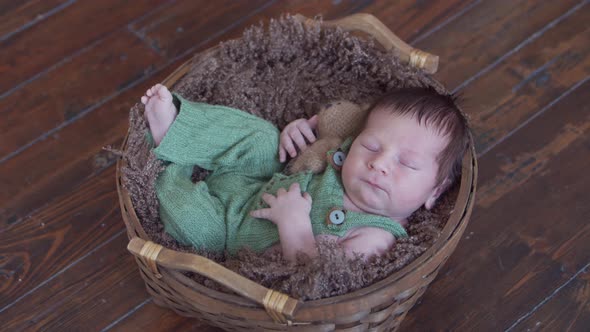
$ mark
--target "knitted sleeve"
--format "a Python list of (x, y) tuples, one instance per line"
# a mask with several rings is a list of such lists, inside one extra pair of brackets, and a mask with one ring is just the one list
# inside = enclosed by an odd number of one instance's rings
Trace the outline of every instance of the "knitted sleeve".
[(175, 105), (179, 105), (179, 113), (166, 135), (154, 152), (159, 159), (182, 165), (196, 165), (209, 170), (215, 170), (221, 168), (242, 170), (251, 174), (265, 176), (279, 171), (282, 167), (278, 160), (279, 130), (272, 124), (265, 120), (245, 112), (232, 108), (189, 101), (174, 93)]

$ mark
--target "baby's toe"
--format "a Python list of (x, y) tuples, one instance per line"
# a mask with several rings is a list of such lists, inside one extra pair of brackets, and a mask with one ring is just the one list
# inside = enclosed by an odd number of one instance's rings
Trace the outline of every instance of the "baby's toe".
[(147, 104), (148, 98), (147, 96), (142, 96), (141, 99), (141, 101), (144, 105)]
[(172, 100), (172, 96), (171, 92), (167, 89), (167, 87), (160, 84), (158, 85), (160, 86), (159, 89), (157, 91), (158, 94), (161, 99), (165, 101)]

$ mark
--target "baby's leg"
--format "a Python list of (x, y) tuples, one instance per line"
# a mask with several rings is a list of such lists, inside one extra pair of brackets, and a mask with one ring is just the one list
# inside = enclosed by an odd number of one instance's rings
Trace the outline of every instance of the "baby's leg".
[(217, 198), (210, 195), (207, 184), (203, 181), (195, 184), (191, 182), (192, 167), (182, 166), (175, 164), (170, 164), (156, 180), (156, 190), (160, 205), (160, 217), (165, 227), (165, 231), (181, 243), (215, 252), (223, 252), (226, 245), (226, 235), (225, 208)]
[(172, 123), (176, 117), (178, 112), (173, 103), (173, 97), (169, 90), (164, 86), (160, 84), (156, 84), (145, 92), (147, 93), (141, 98), (141, 102), (145, 105), (145, 111), (144, 115), (148, 122), (150, 130), (156, 146), (158, 146), (167, 132)]
[(183, 165), (197, 165), (201, 167), (219, 173), (237, 172), (255, 177), (269, 177), (282, 170), (283, 165), (278, 161), (278, 153), (279, 133), (276, 127), (271, 123), (246, 112), (228, 107), (189, 101), (176, 94), (174, 98), (178, 103), (180, 110), (169, 131), (154, 152), (159, 159)]

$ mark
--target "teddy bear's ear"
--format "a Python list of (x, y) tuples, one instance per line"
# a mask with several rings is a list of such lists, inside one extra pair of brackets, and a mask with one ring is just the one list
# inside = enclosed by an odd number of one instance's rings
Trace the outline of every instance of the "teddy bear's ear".
[(363, 107), (353, 102), (340, 100), (329, 103), (318, 113), (319, 119), (318, 129), (320, 137), (331, 136), (329, 137), (335, 136), (343, 139), (347, 137), (356, 135), (364, 122), (367, 107)]

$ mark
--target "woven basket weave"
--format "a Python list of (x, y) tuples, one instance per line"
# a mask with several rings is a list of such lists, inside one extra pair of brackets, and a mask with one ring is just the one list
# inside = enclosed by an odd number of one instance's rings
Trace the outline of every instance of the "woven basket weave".
[[(130, 240), (128, 248), (134, 255), (147, 289), (157, 305), (173, 309), (178, 314), (195, 318), (230, 331), (252, 330), (250, 331), (396, 331), (408, 311), (422, 294), (454, 250), (469, 220), (474, 202), (478, 164), (472, 143), (471, 148), (463, 159), (461, 183), (454, 209), (439, 238), (427, 251), (407, 266), (375, 284), (344, 295), (313, 301), (299, 301), (279, 292), (268, 289), (237, 274), (202, 256), (173, 251), (151, 242), (138, 219), (128, 192), (122, 185), (121, 170), (126, 161), (120, 158), (117, 163), (117, 187), (122, 213)], [(374, 16), (367, 14), (356, 14), (334, 21), (324, 21), (323, 26), (336, 26), (348, 31), (360, 31), (373, 37), (386, 49), (396, 48), (401, 60), (409, 65), (422, 68), (429, 73), (435, 73), (439, 58), (412, 48), (397, 37)], [(202, 60), (215, 55), (219, 47), (213, 47), (182, 65), (164, 81), (164, 85), (171, 86)], [(224, 293), (210, 289), (185, 276), (181, 271), (191, 271), (207, 277), (235, 291), (238, 295)], [(308, 22), (305, 17), (297, 15), (297, 19)], [(122, 150), (127, 148), (126, 138)]]

